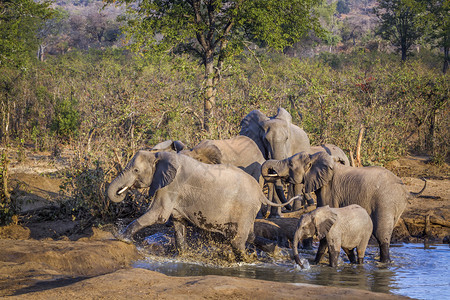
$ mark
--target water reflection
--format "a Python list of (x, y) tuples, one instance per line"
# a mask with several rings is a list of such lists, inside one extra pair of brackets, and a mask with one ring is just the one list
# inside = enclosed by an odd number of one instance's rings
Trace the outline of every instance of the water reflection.
[[(366, 262), (362, 265), (351, 265), (343, 254), (338, 268), (330, 268), (326, 264), (314, 265), (308, 270), (302, 270), (296, 266), (290, 258), (287, 250), (283, 255), (270, 259), (265, 258), (252, 264), (234, 264), (225, 267), (207, 263), (198, 263), (190, 261), (183, 261), (178, 258), (173, 258), (150, 256), (145, 260), (137, 262), (134, 266), (160, 272), (167, 275), (176, 276), (218, 275), (251, 278), (283, 282), (302, 283), (353, 288), (377, 292), (398, 294), (418, 299), (443, 299), (447, 296), (450, 285), (450, 254), (449, 245), (435, 245), (407, 244), (391, 246), (391, 253), (392, 263), (386, 264), (379, 263), (378, 248), (369, 246), (366, 253)], [(303, 258), (313, 261), (314, 253), (310, 251), (301, 254)]]

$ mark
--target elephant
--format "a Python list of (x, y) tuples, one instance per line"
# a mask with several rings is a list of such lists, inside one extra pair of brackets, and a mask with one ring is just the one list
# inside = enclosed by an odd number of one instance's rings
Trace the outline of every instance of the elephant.
[[(284, 108), (279, 107), (276, 115), (272, 117), (268, 117), (259, 110), (254, 110), (244, 117), (241, 123), (240, 135), (248, 136), (257, 144), (265, 159), (275, 159), (279, 160), (284, 159), (300, 151), (310, 151), (310, 141), (305, 131), (292, 123), (292, 117)], [(269, 200), (275, 199), (276, 202), (286, 202), (283, 187), (279, 180), (269, 184)], [(276, 218), (280, 216), (281, 210), (273, 207), (270, 215)]]
[(322, 144), (324, 145), (316, 146), (311, 146), (311, 148), (309, 152), (309, 154), (313, 154), (319, 152), (325, 152), (332, 156), (336, 162), (346, 166), (350, 166), (350, 162), (347, 156), (342, 149), (332, 144)]
[(156, 223), (165, 223), (171, 216), (175, 231), (175, 242), (177, 249), (181, 254), (185, 246), (186, 222), (208, 231), (221, 233), (230, 243), (237, 259), (241, 259), (244, 252), (246, 241), (252, 242), (254, 238), (253, 229), (254, 221), (262, 203), (269, 205), (285, 205), (272, 203), (266, 198), (257, 182), (248, 174), (234, 166), (220, 164), (216, 165), (205, 164), (185, 155), (169, 152), (155, 152), (140, 150), (133, 157), (122, 172), (112, 181), (107, 190), (108, 197), (114, 202), (121, 202), (125, 197), (125, 191), (130, 188), (143, 188), (150, 187), (149, 196), (154, 198), (145, 214), (134, 221), (117, 237), (122, 240), (130, 243), (134, 234), (141, 229)]
[(302, 184), (304, 193), (316, 192), (317, 200), (317, 206), (343, 207), (352, 204), (357, 204), (366, 209), (373, 222), (373, 234), (377, 240), (380, 248), (380, 262), (390, 262), (389, 247), (393, 229), (407, 205), (409, 198), (419, 196), (426, 187), (426, 183), (419, 193), (411, 193), (407, 191), (401, 179), (385, 168), (376, 166), (355, 168), (343, 165), (335, 161), (331, 156), (324, 152), (309, 154), (305, 152), (301, 152), (283, 160), (270, 160), (265, 162), (262, 167), (262, 174), (264, 178), (283, 179), (295, 184)]
[[(320, 207), (309, 213), (303, 214), (299, 220), (297, 228), (295, 232), (292, 246), (294, 258), (297, 264), (303, 267), (299, 257), (297, 248), (299, 241), (308, 238), (312, 238), (315, 234), (321, 241), (314, 263), (318, 264), (325, 252), (327, 246), (329, 251), (329, 263), (331, 267), (336, 267), (341, 247), (347, 255), (351, 263), (355, 263), (362, 264), (364, 259), (365, 251), (372, 233), (373, 227), (372, 221), (366, 210), (359, 205), (353, 204), (340, 208), (330, 208), (328, 205)], [(357, 260), (356, 260), (354, 251), (355, 247), (357, 254)]]
[(184, 150), (179, 153), (187, 155), (199, 161), (210, 164), (229, 164), (238, 167), (253, 177), (263, 186), (263, 179), (261, 176), (261, 165), (266, 161), (255, 142), (246, 136), (239, 135), (230, 139), (216, 140), (204, 140), (190, 150)]

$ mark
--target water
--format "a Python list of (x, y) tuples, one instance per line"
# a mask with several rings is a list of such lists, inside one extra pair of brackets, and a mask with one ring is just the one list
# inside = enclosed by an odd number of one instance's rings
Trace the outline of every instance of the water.
[[(276, 258), (266, 257), (250, 264), (243, 263), (220, 267), (211, 263), (201, 263), (189, 261), (183, 261), (176, 257), (172, 258), (150, 256), (146, 259), (135, 263), (135, 267), (145, 268), (172, 276), (192, 276), (215, 275), (242, 277), (283, 282), (302, 283), (351, 288), (401, 295), (419, 299), (450, 299), (450, 249), (448, 245), (401, 244), (403, 245), (391, 245), (391, 256), (392, 262), (388, 264), (379, 264), (378, 247), (369, 247), (366, 252), (365, 262), (362, 266), (349, 264), (342, 250), (339, 266), (335, 268), (328, 267), (324, 261), (319, 265), (312, 265), (306, 270), (299, 269), (290, 258), (287, 250)], [(315, 251), (304, 251), (300, 253), (301, 257), (313, 261)]]

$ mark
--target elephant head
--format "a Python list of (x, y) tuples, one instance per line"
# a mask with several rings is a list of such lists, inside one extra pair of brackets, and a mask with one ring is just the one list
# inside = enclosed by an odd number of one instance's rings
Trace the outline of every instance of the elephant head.
[(319, 240), (325, 237), (329, 230), (334, 225), (337, 220), (337, 214), (331, 210), (329, 206), (323, 206), (325, 207), (320, 207), (309, 213), (302, 215), (300, 219), (296, 230), (294, 234), (293, 245), (293, 255), (296, 263), (302, 266), (298, 253), (298, 249), (297, 248), (300, 241), (306, 238), (310, 238), (317, 234)]
[(266, 180), (271, 181), (279, 179), (283, 179), (294, 184), (302, 184), (304, 185), (303, 189), (304, 193), (310, 193), (315, 191), (328, 184), (328, 182), (332, 179), (335, 160), (331, 156), (324, 152), (320, 152), (310, 155), (303, 151), (283, 160), (267, 160), (262, 166), (262, 175)]
[(181, 143), (183, 142), (176, 140), (177, 141), (167, 140), (165, 141), (160, 143), (156, 145), (148, 151), (155, 152), (164, 152), (162, 151), (169, 152), (177, 152), (177, 153), (183, 150), (185, 147), (184, 143)]
[(140, 150), (133, 157), (122, 172), (112, 181), (107, 190), (108, 197), (114, 202), (119, 202), (124, 200), (127, 190), (132, 187), (137, 188), (143, 188), (150, 187), (149, 196), (151, 197), (155, 194), (157, 190), (171, 183), (177, 174), (178, 164), (174, 156), (168, 155), (170, 153), (160, 152), (154, 153), (150, 151)]
[(221, 164), (222, 162), (222, 153), (218, 147), (210, 143), (200, 143), (200, 144), (194, 147), (193, 149), (189, 150), (184, 150), (180, 152), (180, 153), (191, 157), (201, 162), (208, 164)]
[(256, 143), (266, 159), (278, 159), (278, 160), (286, 158), (297, 152), (310, 150), (310, 145), (309, 140), (305, 132), (300, 128), (293, 124), (291, 115), (284, 108), (278, 108), (277, 114), (270, 118), (266, 116), (258, 110), (254, 110), (247, 115), (242, 121), (240, 134), (251, 138)]

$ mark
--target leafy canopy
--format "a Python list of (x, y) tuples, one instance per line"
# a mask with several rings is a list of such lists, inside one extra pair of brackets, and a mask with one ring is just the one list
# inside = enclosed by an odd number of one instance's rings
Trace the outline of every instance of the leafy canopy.
[(5, 0), (0, 2), (0, 67), (8, 66), (17, 67), (21, 67), (26, 63), (30, 56), (31, 51), (36, 49), (37, 45), (36, 31), (43, 21), (51, 16), (52, 11), (49, 7), (50, 3), (46, 1), (39, 3), (32, 0)]
[[(258, 41), (271, 48), (281, 50), (297, 41), (305, 34), (312, 30), (320, 33), (320, 26), (312, 11), (318, 0), (284, 0), (226, 1), (214, 0), (206, 1), (190, 0), (186, 1), (174, 0), (143, 0), (137, 3), (129, 0), (105, 0), (110, 3), (126, 4), (128, 13), (125, 18), (129, 24), (126, 30), (132, 49), (138, 52), (145, 50), (155, 50), (160, 51), (181, 50), (204, 55), (208, 51), (227, 51), (230, 56), (242, 50), (244, 46), (243, 42), (247, 40)], [(222, 43), (226, 41), (226, 48)]]

